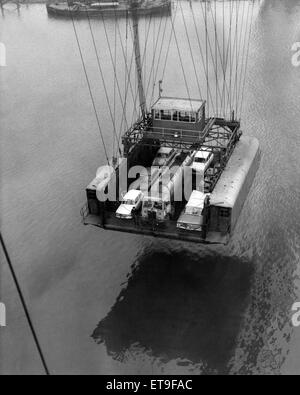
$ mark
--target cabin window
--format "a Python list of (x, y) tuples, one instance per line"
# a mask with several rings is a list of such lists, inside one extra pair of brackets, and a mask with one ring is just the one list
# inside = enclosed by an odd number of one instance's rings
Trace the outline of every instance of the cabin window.
[(154, 206), (153, 205), (152, 201), (145, 201), (144, 204), (144, 208), (149, 209), (150, 209)]
[(230, 209), (228, 208), (221, 208), (219, 212), (220, 217), (227, 218), (231, 217), (230, 216)]
[(160, 116), (160, 111), (159, 110), (155, 110), (154, 113), (154, 117), (156, 120), (160, 120), (161, 119)]
[(161, 119), (164, 120), (171, 120), (172, 118), (172, 112), (168, 110), (162, 110), (161, 113)]
[(155, 202), (154, 204), (154, 208), (158, 210), (163, 210), (163, 203), (159, 202)]
[(190, 119), (192, 123), (195, 123), (196, 121), (196, 113), (191, 113), (191, 118)]
[(189, 123), (195, 123), (197, 119), (197, 114), (193, 112), (180, 112), (179, 115), (179, 121)]
[(157, 120), (168, 120), (178, 122), (192, 123), (196, 123), (198, 118), (198, 114), (195, 112), (182, 111), (172, 110), (174, 111), (168, 110), (154, 110), (154, 119)]
[(189, 123), (190, 121), (190, 113), (188, 112), (180, 112), (179, 115), (179, 121), (184, 122), (185, 122)]
[(174, 111), (173, 113), (172, 120), (174, 121), (178, 121), (179, 116), (177, 115), (179, 115), (178, 112), (179, 111)]

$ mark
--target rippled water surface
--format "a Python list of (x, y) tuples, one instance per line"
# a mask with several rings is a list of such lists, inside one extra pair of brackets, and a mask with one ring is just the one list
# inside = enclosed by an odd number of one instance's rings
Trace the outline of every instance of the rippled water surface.
[[(1, 225), (52, 373), (118, 373), (122, 374), (181, 373), (205, 374), (232, 373), (300, 373), (300, 329), (293, 328), (291, 322), (291, 308), (294, 302), (300, 301), (299, 275), (300, 117), (300, 68), (293, 67), (291, 61), (293, 43), (300, 40), (300, 5), (298, 1), (265, 0), (256, 16), (251, 45), (243, 124), (244, 133), (259, 137), (263, 155), (260, 169), (229, 247), (215, 249), (101, 231), (81, 226), (79, 212), (85, 198), (84, 188), (94, 175), (97, 167), (104, 162), (102, 146), (97, 129), (70, 20), (49, 19), (43, 5), (35, 5), (21, 9), (20, 15), (10, 10), (0, 17), (0, 36), (7, 48), (7, 68), (0, 68), (1, 124)], [(7, 304), (8, 327), (1, 332), (0, 367), (2, 373), (38, 373), (42, 370), (11, 279), (1, 255), (1, 300)], [(107, 112), (100, 106), (104, 99), (100, 83), (96, 76), (97, 66), (91, 44), (87, 22), (83, 20), (77, 26), (95, 95), (108, 141), (110, 132)], [(168, 95), (185, 96), (184, 85), (178, 77), (179, 68), (171, 65), (179, 59), (172, 48), (169, 67), (163, 85)], [(94, 22), (98, 46), (102, 45), (100, 21)], [(188, 2), (183, 2), (185, 17), (190, 18)], [(176, 20), (176, 31), (184, 31), (180, 18)], [(110, 32), (115, 31), (112, 22), (106, 22)]]

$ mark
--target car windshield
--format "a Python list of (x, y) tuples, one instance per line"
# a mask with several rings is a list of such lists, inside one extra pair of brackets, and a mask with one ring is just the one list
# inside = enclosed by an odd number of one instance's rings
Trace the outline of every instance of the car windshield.
[(163, 153), (159, 153), (158, 156), (158, 158), (166, 158), (169, 156), (167, 154)]
[(153, 203), (150, 201), (145, 201), (144, 204), (144, 208), (152, 208)]
[(197, 163), (204, 163), (207, 161), (203, 158), (196, 158), (195, 161)]
[(135, 204), (134, 200), (128, 199), (126, 200), (125, 201), (124, 199), (123, 204), (127, 205), (134, 206)]
[(195, 207), (187, 207), (185, 211), (186, 214), (191, 215), (200, 216), (202, 212), (203, 211), (199, 208)]
[(163, 210), (163, 204), (160, 202), (155, 202), (154, 204), (154, 208), (158, 210)]

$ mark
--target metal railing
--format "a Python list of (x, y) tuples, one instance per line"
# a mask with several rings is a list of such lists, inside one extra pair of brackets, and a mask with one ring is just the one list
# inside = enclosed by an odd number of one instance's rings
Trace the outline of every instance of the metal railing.
[(208, 120), (204, 129), (200, 131), (188, 129), (179, 129), (159, 127), (153, 127), (151, 124), (151, 119), (144, 121), (139, 121), (125, 133), (122, 140), (125, 150), (125, 154), (129, 152), (130, 148), (137, 143), (141, 143), (144, 145), (153, 145), (152, 140), (159, 140), (164, 146), (172, 148), (187, 149), (197, 149), (204, 141), (210, 132), (215, 123), (215, 119), (212, 118)]

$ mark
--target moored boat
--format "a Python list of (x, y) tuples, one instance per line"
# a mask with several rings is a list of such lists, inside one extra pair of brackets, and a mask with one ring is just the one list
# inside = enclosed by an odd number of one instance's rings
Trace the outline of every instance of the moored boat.
[[(127, 16), (131, 11), (130, 3), (123, 0), (116, 1), (112, 0), (108, 1), (103, 0), (99, 1), (74, 1), (70, 0), (66, 2), (47, 3), (47, 8), (48, 14), (56, 16), (64, 16), (85, 17), (120, 16)], [(171, 10), (172, 0), (142, 0), (137, 9), (138, 15), (148, 15), (157, 13), (170, 12)]]

